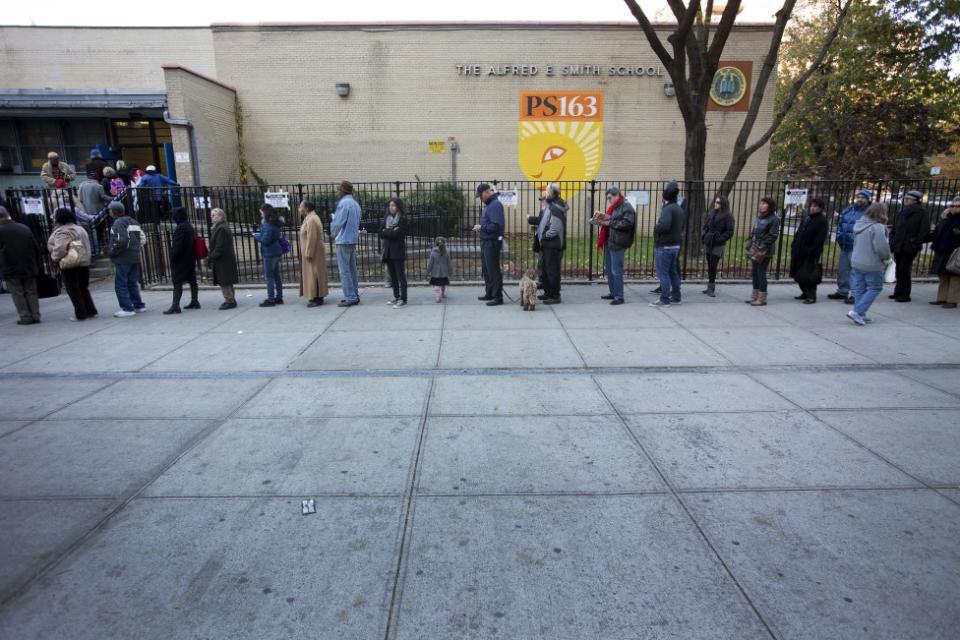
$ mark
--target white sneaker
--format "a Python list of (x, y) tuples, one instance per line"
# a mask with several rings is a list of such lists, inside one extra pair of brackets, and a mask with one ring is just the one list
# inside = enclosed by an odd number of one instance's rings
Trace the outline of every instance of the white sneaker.
[(847, 315), (850, 319), (858, 325), (863, 326), (867, 323), (864, 318), (854, 310), (850, 310)]
[(128, 311), (121, 309), (113, 314), (114, 317), (119, 318), (131, 317), (136, 315), (136, 311)]
[(397, 305), (395, 304), (399, 302), (399, 298), (395, 298), (395, 299), (387, 301), (386, 304), (388, 306), (392, 306)]
[(402, 300), (398, 300), (393, 306), (394, 309), (399, 309), (405, 307), (408, 303)]
[(146, 307), (141, 307), (143, 308), (136, 308), (134, 312), (137, 313), (144, 313), (147, 311)]

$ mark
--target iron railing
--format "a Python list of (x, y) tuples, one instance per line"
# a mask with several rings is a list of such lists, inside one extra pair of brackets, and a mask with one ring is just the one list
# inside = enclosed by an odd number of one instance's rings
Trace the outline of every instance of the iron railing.
[[(285, 194), (290, 208), (283, 210), (283, 231), (294, 249), (281, 260), (284, 281), (299, 279), (298, 204), (302, 199), (315, 202), (327, 231), (337, 200), (335, 184), (309, 184), (178, 187), (160, 190), (129, 189), (118, 197), (149, 235), (141, 269), (145, 285), (169, 282), (169, 248), (174, 227), (169, 218), (172, 207), (183, 206), (201, 237), (209, 238), (211, 208), (223, 208), (233, 231), (241, 284), (263, 283), (259, 247), (252, 237), (259, 227), (259, 209), (268, 192)], [(361, 282), (382, 282), (386, 276), (380, 257), (379, 227), (389, 199), (396, 196), (406, 201), (410, 222), (407, 244), (407, 272), (410, 283), (427, 281), (426, 264), (436, 236), (445, 236), (454, 264), (453, 281), (481, 281), (479, 243), (471, 229), (480, 216), (482, 205), (474, 195), (479, 180), (453, 182), (371, 182), (354, 184), (354, 195), (364, 211), (357, 255)], [(770, 270), (772, 280), (788, 277), (792, 236), (805, 207), (784, 203), (786, 189), (801, 189), (824, 200), (831, 231), (822, 257), (825, 278), (836, 274), (839, 252), (833, 237), (839, 215), (860, 188), (871, 188), (876, 200), (890, 203), (891, 215), (897, 212), (902, 194), (911, 189), (921, 190), (933, 224), (952, 198), (960, 193), (960, 179), (934, 179), (916, 182), (795, 180), (789, 181), (738, 181), (728, 193), (737, 229), (727, 248), (718, 276), (723, 279), (749, 279), (751, 266), (744, 250), (761, 196), (774, 197), (783, 225)], [(596, 246), (596, 230), (589, 222), (593, 212), (604, 207), (607, 187), (616, 186), (635, 203), (637, 214), (636, 240), (624, 259), (627, 279), (655, 279), (652, 231), (659, 213), (663, 180), (596, 180), (560, 183), (569, 204), (567, 248), (564, 252), (562, 274), (566, 281), (590, 281), (603, 278), (603, 256)], [(489, 180), (501, 192), (515, 193), (515, 203), (508, 204), (504, 254), (505, 279), (517, 279), (525, 269), (536, 267), (538, 257), (532, 250), (532, 230), (526, 219), (539, 212), (542, 183)], [(50, 218), (58, 206), (81, 208), (75, 189), (7, 188), (4, 203), (15, 218), (29, 224), (43, 245), (51, 229)], [(706, 277), (706, 261), (699, 244), (700, 228), (695, 212), (706, 210), (721, 186), (720, 180), (700, 183), (681, 183), (681, 194), (689, 198), (687, 207), (692, 211), (681, 256), (682, 275), (688, 280)], [(338, 280), (333, 241), (328, 232), (328, 270), (332, 281)], [(915, 274), (926, 275), (931, 255), (926, 246), (915, 264)], [(104, 215), (96, 225), (101, 242), (105, 241), (110, 218)], [(200, 263), (198, 275), (203, 281), (212, 279), (206, 263)], [(704, 203), (702, 207), (692, 206), (695, 198)]]

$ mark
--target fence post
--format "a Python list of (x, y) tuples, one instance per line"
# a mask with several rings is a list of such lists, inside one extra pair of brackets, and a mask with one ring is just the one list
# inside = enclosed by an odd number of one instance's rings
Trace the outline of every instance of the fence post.
[[(588, 254), (588, 281), (593, 282), (593, 258), (594, 236), (594, 225), (588, 222), (589, 231)], [(593, 211), (596, 207), (596, 180), (590, 180), (590, 204), (587, 213), (592, 219)]]
[(401, 181), (395, 181), (395, 196), (398, 198), (402, 197), (401, 196)]

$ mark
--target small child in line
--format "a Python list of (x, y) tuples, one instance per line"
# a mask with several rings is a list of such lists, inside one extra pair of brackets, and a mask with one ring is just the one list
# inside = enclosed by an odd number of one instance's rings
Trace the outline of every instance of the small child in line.
[(446, 240), (442, 237), (437, 237), (435, 241), (435, 245), (430, 254), (427, 267), (427, 273), (430, 279), (429, 283), (434, 286), (435, 302), (440, 303), (446, 296), (445, 291), (450, 282), (449, 278), (452, 272), (452, 263), (448, 252), (446, 248)]

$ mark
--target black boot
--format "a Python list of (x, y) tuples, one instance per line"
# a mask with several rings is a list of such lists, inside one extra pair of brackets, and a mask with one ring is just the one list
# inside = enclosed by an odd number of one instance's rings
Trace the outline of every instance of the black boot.
[(168, 309), (162, 312), (165, 315), (177, 314), (181, 313), (181, 309), (179, 305), (173, 305)]

